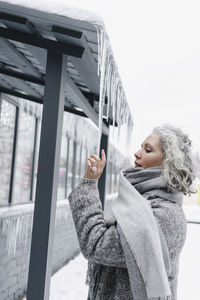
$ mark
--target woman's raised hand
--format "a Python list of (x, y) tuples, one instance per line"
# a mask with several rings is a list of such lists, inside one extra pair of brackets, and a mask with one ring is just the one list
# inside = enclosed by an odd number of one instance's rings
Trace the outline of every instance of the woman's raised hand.
[(95, 179), (99, 179), (102, 173), (106, 163), (106, 156), (103, 148), (101, 151), (101, 160), (96, 154), (89, 156), (91, 157), (87, 159), (87, 170), (83, 177), (86, 178)]

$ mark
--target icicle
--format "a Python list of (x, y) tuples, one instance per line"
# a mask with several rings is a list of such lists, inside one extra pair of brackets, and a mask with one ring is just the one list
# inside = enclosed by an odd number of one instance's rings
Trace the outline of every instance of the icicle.
[(24, 243), (23, 247), (26, 247), (29, 240), (29, 238), (32, 226), (32, 215), (28, 214), (30, 215), (19, 215), (14, 217), (10, 217), (9, 219), (6, 218), (2, 220), (2, 231), (4, 236), (5, 234), (6, 238), (6, 247), (8, 252), (8, 256), (11, 257), (15, 257), (18, 243)]
[(106, 118), (108, 122), (110, 108), (111, 106), (111, 102), (112, 86), (112, 77), (113, 73), (111, 61), (109, 61), (109, 64), (108, 69), (109, 67), (108, 73), (107, 84), (108, 82), (107, 91), (107, 107)]
[(107, 103), (106, 118), (108, 121), (109, 115), (109, 111), (112, 107), (113, 128), (113, 132), (112, 134), (114, 138), (115, 120), (118, 124), (118, 141), (119, 143), (120, 132), (120, 128), (123, 123), (128, 125), (127, 129), (129, 136), (132, 129), (131, 115), (121, 83), (117, 67), (114, 60), (112, 50), (110, 46), (108, 37), (105, 31), (104, 26), (94, 25), (97, 31), (98, 49), (98, 74), (100, 77), (100, 84), (99, 107), (99, 129), (98, 148), (98, 152), (100, 149), (100, 145), (102, 132), (103, 110), (105, 102), (105, 97), (107, 94)]

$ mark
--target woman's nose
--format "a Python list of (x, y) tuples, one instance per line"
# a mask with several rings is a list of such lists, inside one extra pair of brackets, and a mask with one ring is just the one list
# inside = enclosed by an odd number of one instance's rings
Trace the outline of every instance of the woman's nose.
[(135, 157), (139, 159), (140, 157), (141, 159), (141, 154), (140, 150), (138, 151), (134, 154)]

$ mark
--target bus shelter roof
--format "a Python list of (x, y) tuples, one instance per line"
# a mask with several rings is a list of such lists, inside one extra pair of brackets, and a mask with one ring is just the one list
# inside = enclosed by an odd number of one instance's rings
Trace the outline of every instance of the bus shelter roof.
[[(124, 103), (117, 103), (114, 99), (109, 100), (101, 90), (106, 90), (104, 86), (108, 80), (108, 77), (104, 78), (101, 83), (101, 76), (105, 75), (105, 66), (99, 61), (103, 61), (104, 53), (100, 53), (102, 50), (104, 41), (100, 39), (103, 33), (106, 38), (104, 22), (97, 16), (85, 11), (57, 5), (53, 6), (46, 3), (41, 4), (40, 1), (33, 1), (31, 8), (29, 2), (21, 0), (19, 1), (0, 1), (0, 89), (1, 93), (5, 93), (40, 103), (43, 103), (44, 89), (46, 73), (47, 50), (67, 55), (66, 81), (65, 92), (65, 110), (78, 115), (88, 117), (99, 127), (100, 101), (104, 101), (103, 106), (102, 118), (103, 122), (102, 129), (105, 134), (108, 134), (108, 123), (117, 126), (119, 122), (129, 122), (129, 129), (133, 124), (132, 119), (115, 62), (113, 58), (110, 61), (110, 75), (115, 74), (113, 81), (117, 82), (115, 89), (116, 94), (122, 96), (117, 100)], [(111, 53), (111, 49), (108, 41), (105, 51)], [(113, 113), (118, 107), (118, 116), (113, 117)], [(121, 118), (125, 110), (126, 117)], [(111, 86), (109, 93), (114, 92)], [(112, 81), (109, 85), (113, 85)], [(113, 98), (117, 98), (114, 94)], [(102, 65), (104, 69), (102, 72)]]

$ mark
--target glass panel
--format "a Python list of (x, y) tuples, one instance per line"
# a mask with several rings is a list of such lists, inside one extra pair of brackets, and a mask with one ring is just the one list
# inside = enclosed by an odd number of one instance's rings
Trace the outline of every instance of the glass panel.
[(65, 188), (66, 172), (66, 168), (67, 150), (67, 141), (66, 134), (64, 129), (63, 127), (62, 134), (61, 150), (60, 157), (60, 164), (59, 173), (58, 190), (57, 199), (64, 199), (65, 197)]
[(33, 152), (34, 143), (35, 125), (35, 118), (26, 113), (22, 111), (20, 112), (19, 125), (18, 135), (17, 148), (16, 162), (15, 171), (14, 186), (13, 195), (13, 203), (19, 203), (26, 202), (30, 200), (31, 175), (32, 170)]
[(81, 148), (80, 143), (76, 143), (76, 175), (75, 186), (79, 184), (80, 176), (79, 178), (80, 174), (79, 174), (80, 172), (80, 152)]
[(37, 181), (38, 165), (39, 154), (40, 144), (41, 128), (42, 123), (41, 119), (38, 118), (38, 126), (37, 130), (36, 145), (36, 154), (34, 171), (33, 186), (33, 201), (35, 201), (36, 185)]
[(111, 172), (110, 168), (110, 164), (108, 159), (107, 158), (107, 163), (106, 178), (106, 194), (109, 194), (110, 192), (110, 170)]
[(86, 171), (86, 165), (87, 155), (86, 148), (84, 145), (82, 148), (82, 155), (81, 164), (81, 168), (80, 175), (81, 173), (81, 178), (83, 177)]
[(16, 107), (7, 101), (3, 100), (2, 103), (1, 109), (0, 124), (0, 205), (3, 204), (8, 204), (9, 191), (10, 179), (11, 171), (12, 153), (14, 138), (14, 131), (15, 121)]
[(79, 177), (79, 183), (80, 181), (80, 180), (82, 176), (82, 165), (83, 155), (82, 157), (83, 150), (83, 146), (84, 145), (80, 144), (79, 159), (79, 167), (78, 171)]
[(112, 176), (113, 172), (112, 167), (112, 162), (110, 162), (110, 193), (112, 193)]
[(73, 164), (73, 140), (71, 139), (69, 139), (70, 143), (69, 141), (69, 159), (68, 172), (67, 177), (68, 175), (67, 182), (67, 195), (69, 195), (70, 191), (71, 193), (72, 187), (72, 180)]
[(115, 161), (114, 170), (115, 170), (114, 175), (114, 192), (117, 192), (117, 185), (118, 187), (117, 178), (117, 174), (118, 170), (116, 164), (116, 163)]

